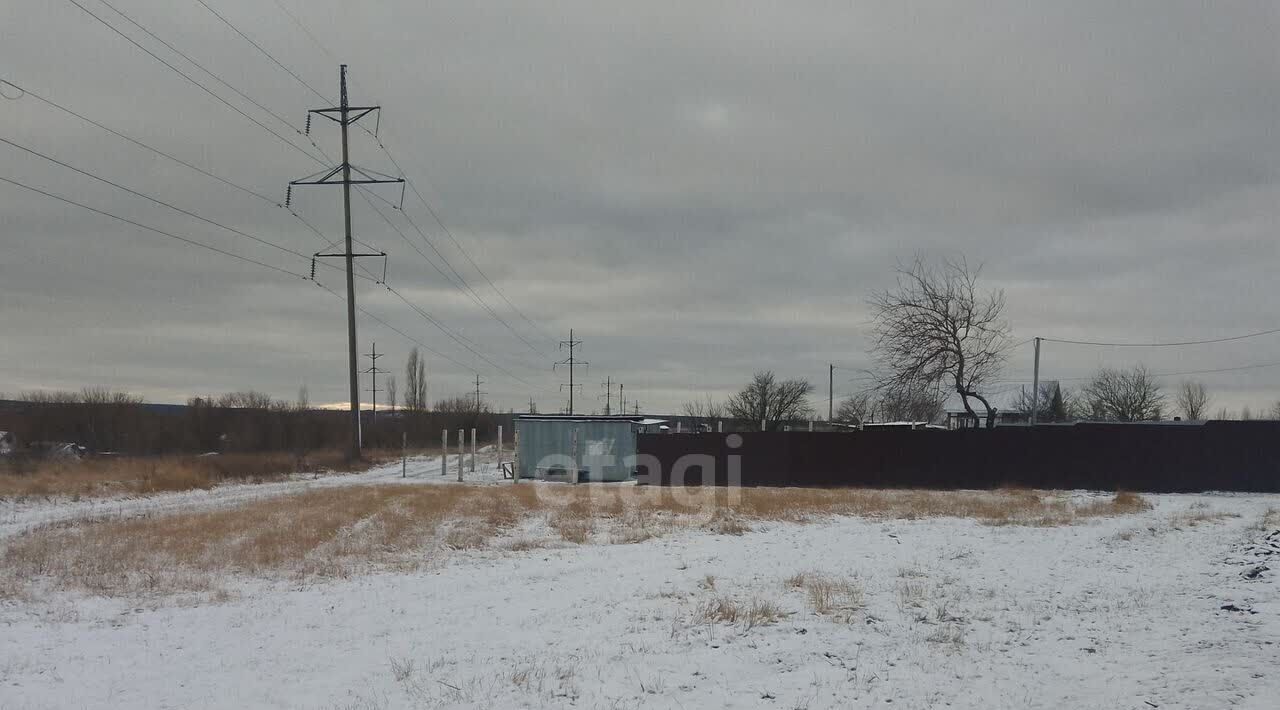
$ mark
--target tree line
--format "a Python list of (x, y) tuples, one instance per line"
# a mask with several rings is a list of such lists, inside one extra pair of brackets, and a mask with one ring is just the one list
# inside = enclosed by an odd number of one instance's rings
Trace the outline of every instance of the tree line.
[[(944, 403), (957, 397), (970, 423), (994, 427), (999, 413), (993, 390), (1013, 346), (1009, 322), (1004, 317), (1004, 291), (979, 287), (980, 270), (961, 259), (931, 263), (918, 256), (912, 262), (898, 267), (895, 287), (874, 293), (868, 300), (873, 312), (871, 354), (875, 363), (867, 388), (842, 399), (831, 418), (836, 422), (856, 425), (876, 421), (938, 422), (945, 416)], [(1212, 396), (1202, 381), (1182, 381), (1171, 394), (1143, 364), (1129, 368), (1102, 368), (1077, 389), (1067, 389), (1053, 381), (1041, 383), (1038, 394), (1023, 386), (1012, 402), (1012, 410), (1027, 421), (1033, 409), (1039, 422), (1100, 421), (1130, 422), (1160, 420), (1176, 416), (1189, 420), (1209, 419)], [(775, 429), (782, 421), (814, 419), (814, 409), (808, 399), (815, 387), (805, 379), (779, 380), (772, 371), (760, 371), (745, 387), (722, 403), (706, 398), (685, 404), (684, 415), (712, 419), (726, 418), (762, 421)], [(1237, 415), (1221, 408), (1213, 418), (1225, 419), (1265, 418), (1246, 407)], [(1265, 417), (1280, 419), (1279, 401), (1265, 411)]]

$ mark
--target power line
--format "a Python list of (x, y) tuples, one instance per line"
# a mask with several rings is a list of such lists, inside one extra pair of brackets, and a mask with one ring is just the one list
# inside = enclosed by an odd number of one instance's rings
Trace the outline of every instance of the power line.
[(298, 17), (297, 17), (284, 6), (280, 0), (273, 0), (276, 6), (334, 63), (340, 63), (338, 59), (311, 33)]
[(114, 219), (176, 240), (194, 246), (202, 248), (249, 263), (305, 280), (307, 276), (285, 268), (279, 267), (248, 257), (147, 225), (101, 210), (53, 193), (7, 178), (0, 176), (0, 180), (10, 184)]
[[(475, 373), (475, 368), (456, 359), (412, 336), (369, 311), (364, 307), (357, 305), (356, 308), (358, 312), (426, 351), (468, 372)], [(496, 368), (501, 373), (525, 386), (533, 387), (535, 386), (501, 368)], [(319, 282), (314, 282), (320, 288), (340, 300), (346, 300), (341, 294)], [(550, 392), (546, 388), (536, 388)]]
[(309, 255), (304, 254), (207, 218), (164, 201), (76, 167), (43, 153), (16, 143), (0, 136), (0, 141), (10, 146), (53, 163), (77, 173), (112, 186), (116, 188), (224, 230), (249, 239), (282, 252), (305, 259), (310, 259)]
[(124, 33), (101, 17), (88, 9), (77, 0), (67, 0), (115, 33), (146, 53), (186, 80), (281, 141), (290, 147), (317, 162), (323, 163), (323, 161), (248, 114), (194, 79), (189, 75)]
[(1049, 342), (1067, 344), (1090, 346), (1121, 347), (1171, 347), (1210, 344), (1242, 340), (1271, 334), (1280, 333), (1280, 328), (1276, 328), (1240, 335), (1220, 338), (1174, 342), (1136, 343), (1082, 341), (1050, 338), (1042, 338), (1042, 342)]
[(295, 132), (301, 134), (301, 132), (287, 120), (252, 98), (225, 80), (196, 61), (188, 55), (172, 45), (138, 22), (134, 18), (120, 10), (106, 0), (99, 0), (102, 4), (161, 44), (253, 105), (285, 125)]
[(412, 302), (399, 292), (389, 285), (383, 284), (387, 289), (417, 313), (425, 320), (467, 350), (496, 369), (527, 386), (534, 386), (515, 375), (491, 360), (483, 353), (470, 345), (464, 336), (456, 335), (435, 318)]
[(24, 93), (48, 105), (149, 151), (258, 199), (269, 204), (279, 207), (284, 206), (276, 200), (252, 189), (243, 186), (125, 134), (36, 93), (29, 89), (9, 81), (3, 80), (7, 84), (14, 86)]
[(430, 249), (440, 258), (457, 279), (456, 283), (416, 246), (401, 230), (393, 225), (389, 219), (366, 196), (365, 200), (407, 243), (425, 259), (448, 281), (456, 288), (468, 295), (475, 303), (501, 324), (517, 338), (537, 354), (545, 357), (546, 354), (517, 331), (490, 306), (479, 295), (465, 280), (406, 212), (399, 210), (405, 219), (417, 232)]
[[(1228, 372), (1253, 370), (1280, 366), (1280, 361), (1229, 367), (1175, 372), (1150, 373), (1150, 377), (1171, 377), (1221, 373)], [(1063, 382), (1092, 380), (1094, 376), (1079, 376), (1075, 377), (1067, 377), (1047, 378), (1046, 381), (1058, 381)], [(1030, 380), (1019, 380), (1017, 381), (995, 381), (996, 384), (1010, 383), (1015, 384), (1031, 384)]]
[(203, 0), (195, 0), (235, 32), (298, 82), (322, 100), (331, 103), (330, 99), (310, 85), (297, 74), (283, 64), (256, 42), (210, 6)]
[[(26, 87), (18, 85), (8, 80), (0, 80), (5, 84), (16, 87), (23, 95), (28, 95), (44, 104), (63, 112), (179, 165), (224, 184), (236, 190), (277, 208), (285, 210), (305, 226), (328, 246), (333, 246), (334, 242), (328, 239), (313, 225), (291, 208), (287, 208), (274, 198), (242, 185), (130, 136), (39, 94)], [(378, 279), (362, 265), (358, 265), (372, 281)], [(158, 201), (149, 196), (141, 195), (153, 201)], [(97, 179), (102, 179), (95, 175), (88, 175)], [(69, 168), (81, 172), (85, 172), (74, 168)], [(34, 152), (26, 148), (22, 149)]]
[(441, 229), (464, 257), (506, 304), (533, 328), (540, 331), (544, 337), (550, 340), (555, 339), (531, 319), (508, 298), (496, 285), (460, 243), (442, 220), (437, 212), (421, 193), (414, 182), (408, 178), (406, 173), (386, 147), (382, 140), (375, 136), (375, 140), (389, 160), (401, 174), (406, 176), (406, 181), (412, 191)]

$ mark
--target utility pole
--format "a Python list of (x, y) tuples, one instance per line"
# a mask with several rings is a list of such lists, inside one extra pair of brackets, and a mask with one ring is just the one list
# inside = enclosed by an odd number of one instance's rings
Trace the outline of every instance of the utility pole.
[(477, 415), (481, 412), (481, 405), (482, 401), (481, 396), (487, 393), (481, 392), (480, 388), (482, 381), (478, 373), (475, 377), (475, 402)]
[(1037, 423), (1039, 392), (1039, 369), (1040, 363), (1041, 337), (1034, 337), (1034, 344), (1033, 390), (1032, 407), (1029, 422), (1033, 425)]
[(533, 414), (536, 410), (536, 404), (533, 398), (531, 396), (529, 399), (529, 406), (528, 413)]
[(356, 319), (356, 302), (354, 284), (354, 259), (362, 257), (382, 257), (385, 265), (386, 252), (354, 253), (353, 248), (352, 220), (350, 195), (352, 184), (400, 183), (403, 191), (404, 179), (356, 168), (360, 179), (352, 180), (352, 166), (349, 159), (348, 127), (373, 112), (381, 109), (377, 106), (349, 106), (346, 75), (347, 64), (340, 67), (340, 106), (331, 108), (313, 109), (308, 112), (307, 131), (309, 135), (311, 114), (318, 115), (338, 123), (341, 128), (342, 163), (336, 167), (290, 182), (286, 198), (286, 207), (291, 203), (293, 185), (342, 185), (343, 193), (345, 248), (343, 253), (316, 253), (313, 258), (344, 258), (346, 268), (346, 298), (348, 329), (349, 401), (351, 423), (349, 455), (352, 459), (359, 459), (361, 449)]
[(634, 414), (638, 416), (640, 413), (640, 403), (637, 401), (635, 401), (634, 406)]
[(376, 342), (373, 342), (370, 353), (363, 355), (371, 359), (371, 367), (363, 372), (369, 374), (371, 378), (372, 407), (371, 428), (376, 428), (376, 410), (377, 394), (380, 390), (377, 386), (378, 375), (388, 372), (377, 367), (377, 359), (385, 355), (376, 351)]
[(829, 364), (829, 403), (828, 422), (832, 422), (833, 416), (834, 386), (833, 387), (834, 377), (834, 364)]
[(619, 407), (619, 411), (625, 415), (626, 413), (626, 402), (625, 398), (624, 393), (623, 383), (619, 383), (619, 399), (620, 403)]
[[(574, 412), (574, 389), (582, 385), (575, 385), (575, 367), (579, 365), (588, 366), (589, 363), (575, 359), (574, 349), (583, 343), (579, 340), (575, 340), (573, 329), (570, 329), (569, 340), (559, 341), (559, 345), (562, 350), (567, 347), (570, 355), (566, 359), (553, 364), (553, 372), (558, 365), (568, 365), (569, 371), (569, 381), (567, 385), (569, 393), (567, 414), (572, 416)], [(561, 383), (561, 392), (565, 389), (566, 385)]]
[(611, 395), (612, 391), (611, 376), (606, 378), (606, 382), (601, 384), (606, 390), (605, 396), (606, 400), (605, 416), (611, 416)]

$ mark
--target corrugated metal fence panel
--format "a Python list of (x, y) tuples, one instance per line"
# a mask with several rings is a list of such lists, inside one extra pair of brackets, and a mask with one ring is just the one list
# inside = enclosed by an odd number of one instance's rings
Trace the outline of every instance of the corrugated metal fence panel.
[[(746, 432), (735, 434), (741, 445), (729, 449), (726, 435), (710, 434), (678, 435), (640, 434), (637, 445), (641, 457), (652, 457), (660, 469), (644, 477), (645, 482), (667, 485), (725, 485), (732, 455), (744, 486), (861, 486), (949, 488), (988, 488), (1010, 485), (1047, 489), (1133, 490), (1147, 492), (1246, 491), (1251, 492), (1280, 492), (1280, 422), (1261, 422), (1211, 422), (1201, 425), (1086, 424), (1071, 426), (1011, 427), (949, 431), (880, 429), (844, 433), (774, 432)], [(707, 455), (714, 463), (714, 471), (707, 472), (681, 465), (688, 455)]]
[(636, 449), (635, 425), (629, 421), (577, 420), (532, 420), (517, 420), (516, 427), (519, 436), (518, 455), (518, 471), (521, 478), (537, 478), (540, 469), (561, 469), (567, 472), (571, 468), (573, 433), (577, 433), (580, 480), (603, 481), (623, 481), (631, 477)]

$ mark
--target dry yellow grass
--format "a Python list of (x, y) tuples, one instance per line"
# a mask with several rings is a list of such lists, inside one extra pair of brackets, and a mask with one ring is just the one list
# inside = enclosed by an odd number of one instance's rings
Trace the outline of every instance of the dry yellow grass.
[(864, 592), (862, 586), (855, 580), (835, 578), (821, 573), (807, 572), (796, 574), (784, 580), (784, 585), (804, 592), (809, 606), (815, 613), (846, 622), (851, 621), (863, 605)]
[[(215, 581), (239, 574), (298, 581), (346, 576), (376, 569), (412, 569), (432, 560), (434, 551), (486, 548), (496, 536), (511, 534), (523, 520), (542, 515), (561, 540), (580, 544), (603, 539), (613, 543), (636, 543), (677, 529), (698, 527), (725, 534), (744, 534), (755, 521), (806, 521), (841, 515), (886, 518), (967, 517), (987, 524), (1061, 525), (1099, 516), (1133, 513), (1148, 504), (1132, 493), (1076, 504), (1057, 494), (1029, 491), (953, 492), (897, 490), (769, 489), (676, 491), (643, 487), (512, 486), (353, 486), (272, 498), (235, 508), (102, 521), (83, 521), (45, 526), (0, 542), (0, 598), (46, 589), (76, 589), (109, 596), (159, 593), (216, 591)], [(852, 582), (816, 579), (800, 582), (818, 614), (855, 608), (858, 590)], [(498, 550), (516, 551), (545, 546), (549, 542), (522, 531)]]
[(764, 625), (774, 623), (787, 614), (776, 603), (757, 597), (744, 603), (737, 601), (726, 595), (718, 595), (698, 605), (693, 612), (693, 622), (697, 624), (723, 623), (733, 625), (741, 624), (745, 630)]
[(900, 489), (810, 489), (798, 488), (682, 489), (646, 487), (637, 489), (637, 509), (659, 514), (672, 515), (704, 514), (710, 516), (731, 516), (741, 520), (769, 520), (802, 522), (825, 516), (848, 516), (917, 519), (940, 517), (972, 518), (986, 524), (1047, 526), (1067, 524), (1086, 518), (1128, 514), (1148, 509), (1151, 505), (1138, 494), (1122, 492), (1112, 497), (1077, 503), (1060, 494), (1024, 489), (999, 489), (992, 491), (947, 491)]
[[(303, 581), (317, 577), (343, 577), (377, 568), (414, 567), (430, 560), (432, 550), (438, 547), (477, 548), (507, 529), (538, 503), (527, 486), (511, 488), (363, 486), (304, 493), (229, 509), (119, 520), (51, 525), (11, 538), (0, 552), (1, 575), (31, 587), (47, 583), (56, 588), (82, 590), (107, 596), (208, 591), (216, 581), (238, 573)], [(16, 594), (12, 583), (0, 587)]]
[(148, 494), (210, 488), (224, 481), (258, 482), (278, 479), (293, 473), (335, 471), (359, 471), (394, 457), (389, 453), (377, 452), (367, 453), (364, 461), (347, 462), (343, 453), (336, 451), (318, 451), (302, 455), (285, 452), (243, 453), (208, 456), (173, 456), (92, 458), (81, 461), (48, 461), (37, 463), (31, 471), (0, 469), (0, 499), (26, 499), (65, 496), (74, 498)]

